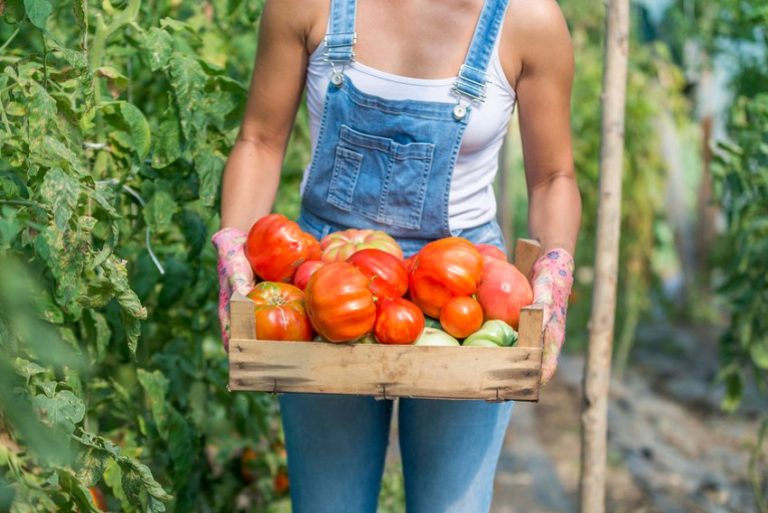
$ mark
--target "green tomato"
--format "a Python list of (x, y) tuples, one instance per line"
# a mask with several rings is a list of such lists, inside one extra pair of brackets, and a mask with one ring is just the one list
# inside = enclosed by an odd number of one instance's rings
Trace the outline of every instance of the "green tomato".
[(460, 346), (458, 340), (441, 330), (434, 328), (426, 327), (422, 333), (422, 334), (413, 345), (422, 346)]
[(499, 348), (499, 345), (489, 340), (481, 338), (477, 338), (470, 340), (469, 338), (464, 341), (462, 345), (466, 347), (484, 347)]
[(441, 329), (441, 325), (439, 320), (431, 317), (425, 316), (425, 327), (439, 329)]
[(488, 347), (484, 344), (478, 344), (478, 341), (486, 341), (498, 346), (509, 346), (513, 345), (517, 342), (518, 336), (517, 332), (505, 322), (500, 320), (489, 320), (484, 323), (480, 329), (465, 339), (463, 345), (477, 346), (480, 345)]

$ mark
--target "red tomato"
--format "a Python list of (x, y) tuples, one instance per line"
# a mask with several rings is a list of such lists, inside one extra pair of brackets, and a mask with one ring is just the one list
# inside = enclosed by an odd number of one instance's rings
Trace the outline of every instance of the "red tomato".
[(304, 293), (293, 285), (277, 282), (260, 282), (247, 295), (255, 302), (255, 326), (257, 339), (268, 340), (284, 340), (307, 341), (312, 340), (312, 329), (305, 311), (305, 302)]
[(97, 509), (104, 512), (108, 511), (108, 506), (104, 495), (102, 491), (97, 487), (93, 486), (88, 488), (90, 494), (94, 504)]
[(293, 278), (293, 284), (303, 291), (305, 290), (311, 276), (315, 271), (324, 265), (324, 262), (317, 260), (307, 260), (298, 267)]
[(401, 297), (408, 289), (408, 274), (402, 261), (387, 252), (376, 249), (364, 249), (355, 253), (346, 260), (363, 273), (370, 280), (369, 288), (376, 298), (395, 297)]
[(406, 269), (409, 274), (410, 274), (411, 270), (412, 270), (415, 258), (415, 256), (410, 256), (412, 257), (405, 258), (403, 262)]
[(377, 303), (377, 316), (374, 328), (374, 335), (377, 341), (382, 344), (412, 344), (418, 339), (424, 328), (425, 321), (424, 316), (420, 309), (413, 303), (404, 299), (388, 297), (381, 300)]
[(451, 298), (443, 307), (440, 314), (440, 323), (444, 330), (451, 335), (457, 338), (464, 338), (479, 330), (483, 322), (483, 311), (480, 304), (474, 298), (465, 296)]
[(312, 275), (306, 289), (306, 307), (311, 322), (317, 332), (325, 339), (332, 342), (346, 342), (355, 340), (369, 333), (373, 327), (376, 317), (376, 309), (372, 292), (368, 288), (369, 279), (352, 265), (346, 262), (333, 262), (323, 266)]
[(298, 224), (279, 214), (270, 214), (258, 220), (249, 231), (245, 247), (245, 254), (253, 269), (255, 274), (266, 281), (290, 281), (298, 267), (306, 260), (320, 260), (321, 252), (320, 244), (313, 236), (302, 231)]
[(476, 247), (483, 257), (485, 259), (489, 258), (493, 258), (504, 261), (508, 261), (506, 253), (500, 249), (496, 246), (489, 244), (476, 244)]
[(531, 304), (533, 300), (533, 291), (527, 278), (511, 263), (493, 259), (489, 259), (485, 263), (482, 278), (477, 291), (477, 297), (487, 320), (496, 319), (504, 321), (514, 328), (518, 329), (520, 312), (522, 308)]
[(430, 317), (439, 318), (440, 310), (447, 301), (456, 296), (469, 296), (475, 293), (483, 268), (483, 258), (473, 244), (464, 238), (450, 237), (431, 242), (422, 248), (416, 256), (410, 278), (410, 297)]
[(361, 250), (370, 248), (385, 251), (393, 255), (402, 261), (403, 257), (401, 248), (395, 240), (383, 231), (368, 230), (348, 229), (348, 230), (332, 233), (323, 238), (321, 242), (322, 252), (322, 260), (326, 262), (341, 261), (345, 261), (354, 253)]
[(289, 481), (289, 477), (287, 473), (284, 469), (280, 469), (275, 476), (273, 482), (273, 488), (275, 493), (279, 495), (285, 494), (289, 489), (290, 482)]

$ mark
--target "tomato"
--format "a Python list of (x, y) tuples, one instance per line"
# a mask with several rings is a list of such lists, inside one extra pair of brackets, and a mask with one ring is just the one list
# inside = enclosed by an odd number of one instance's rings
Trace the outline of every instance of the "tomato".
[(476, 244), (476, 247), (483, 257), (485, 259), (489, 258), (493, 258), (504, 261), (508, 261), (506, 253), (496, 246), (489, 244)]
[(379, 249), (387, 252), (402, 260), (403, 256), (402, 250), (396, 241), (390, 236), (383, 231), (348, 229), (349, 230), (331, 233), (322, 239), (321, 243), (322, 251), (322, 260), (326, 262), (341, 261), (345, 261), (354, 253), (363, 249)]
[(401, 297), (408, 290), (408, 274), (402, 261), (389, 253), (376, 249), (366, 249), (356, 252), (346, 260), (370, 279), (369, 288), (376, 298), (395, 297)]
[(246, 483), (250, 483), (256, 480), (256, 467), (258, 459), (257, 453), (251, 447), (246, 447), (241, 454), (240, 461), (240, 472), (241, 476)]
[(429, 316), (439, 318), (440, 310), (447, 301), (454, 297), (474, 295), (483, 270), (483, 258), (473, 244), (464, 238), (450, 237), (428, 243), (417, 253), (409, 281), (411, 299)]
[(406, 269), (409, 274), (412, 270), (415, 258), (415, 256), (410, 256), (412, 257), (405, 258), (403, 262)]
[(457, 338), (464, 338), (470, 335), (476, 331), (482, 326), (483, 320), (483, 311), (480, 305), (473, 297), (461, 296), (450, 299), (441, 309), (440, 318), (441, 325), (446, 332)]
[(305, 311), (305, 302), (304, 293), (293, 285), (277, 282), (260, 282), (247, 295), (255, 302), (255, 327), (257, 339), (268, 340), (284, 340), (307, 341), (312, 340), (312, 329)]
[(425, 319), (420, 309), (410, 301), (400, 298), (387, 297), (379, 301), (377, 305), (377, 316), (374, 328), (374, 335), (377, 341), (382, 344), (412, 344), (419, 338), (424, 328)]
[(298, 267), (293, 278), (293, 284), (301, 290), (305, 290), (311, 276), (316, 270), (324, 265), (324, 262), (317, 260), (307, 260)]
[(356, 340), (370, 332), (376, 319), (376, 310), (373, 294), (368, 288), (369, 279), (352, 265), (346, 262), (334, 262), (325, 265), (317, 270), (311, 277), (306, 289), (306, 307), (311, 322), (317, 332), (325, 339), (331, 342), (344, 342)]
[(108, 507), (105, 496), (102, 491), (97, 487), (93, 486), (88, 488), (90, 494), (94, 504), (97, 510), (107, 512), (108, 511)]
[(279, 214), (270, 214), (258, 220), (250, 229), (245, 246), (245, 254), (255, 274), (267, 281), (290, 281), (298, 267), (306, 260), (319, 260), (321, 255), (321, 248), (319, 242), (310, 234), (303, 232), (298, 224)]
[(273, 489), (276, 494), (281, 495), (286, 493), (289, 489), (289, 478), (287, 473), (284, 469), (280, 469), (274, 478), (273, 483)]
[(419, 338), (414, 344), (417, 346), (460, 346), (459, 342), (455, 338), (438, 328), (426, 327)]
[(485, 319), (500, 319), (516, 329), (518, 328), (520, 312), (522, 308), (531, 304), (533, 300), (533, 291), (528, 280), (513, 264), (494, 259), (490, 259), (485, 262), (482, 278), (477, 291), (477, 298), (485, 314)]

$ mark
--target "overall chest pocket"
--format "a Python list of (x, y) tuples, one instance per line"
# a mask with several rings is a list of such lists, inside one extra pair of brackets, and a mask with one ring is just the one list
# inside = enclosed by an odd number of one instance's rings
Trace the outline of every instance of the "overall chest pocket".
[(405, 229), (420, 229), (425, 200), (433, 161), (434, 144), (418, 142), (401, 144), (389, 138), (362, 133), (342, 124), (327, 198), (329, 203), (347, 212), (361, 215), (378, 223)]

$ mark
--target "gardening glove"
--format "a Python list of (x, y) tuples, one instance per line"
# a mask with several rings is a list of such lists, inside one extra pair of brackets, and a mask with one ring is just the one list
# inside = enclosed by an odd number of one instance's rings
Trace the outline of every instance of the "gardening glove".
[(564, 341), (566, 320), (567, 302), (573, 283), (573, 276), (574, 262), (573, 258), (566, 250), (558, 248), (551, 250), (537, 259), (533, 267), (533, 284), (534, 304), (541, 304), (543, 308), (543, 332), (544, 344), (541, 383), (546, 384), (555, 373), (560, 352)]
[(211, 240), (218, 253), (219, 298), (218, 314), (220, 322), (224, 347), (228, 349), (230, 330), (230, 299), (234, 291), (246, 296), (254, 286), (254, 275), (251, 267), (245, 255), (244, 246), (247, 234), (233, 227), (229, 227), (220, 230), (213, 235)]

